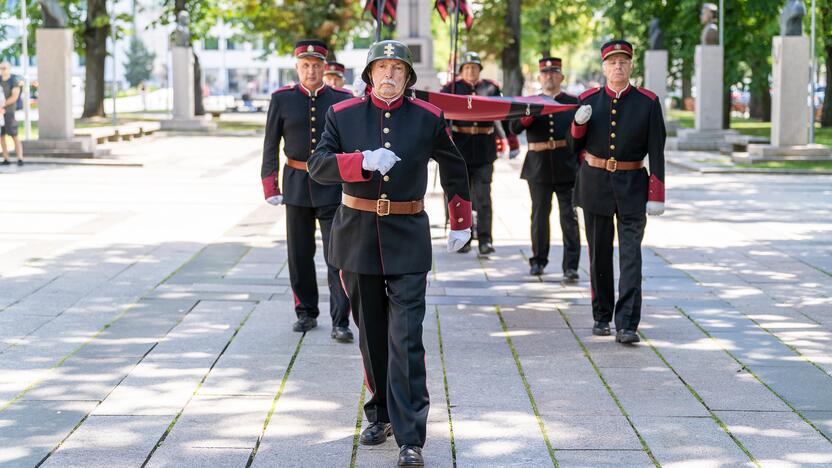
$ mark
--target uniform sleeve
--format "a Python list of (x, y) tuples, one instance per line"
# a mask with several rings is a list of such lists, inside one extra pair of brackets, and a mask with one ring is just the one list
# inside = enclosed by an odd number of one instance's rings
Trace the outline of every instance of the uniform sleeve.
[[(586, 136), (588, 121), (582, 125), (579, 125), (574, 122), (574, 116), (571, 124), (570, 129), (566, 136), (567, 144), (571, 152), (580, 158), (586, 144)], [(577, 106), (579, 107), (585, 104), (580, 100), (578, 100)]]
[(648, 137), (648, 146), (649, 168), (650, 175), (648, 193), (648, 201), (665, 202), (665, 167), (664, 150), (666, 138), (666, 131), (661, 106), (658, 99), (653, 99), (650, 115)]
[(324, 131), (313, 155), (309, 158), (307, 165), (310, 177), (318, 183), (331, 185), (348, 182), (363, 182), (372, 179), (372, 173), (362, 168), (363, 156), (362, 152), (343, 153), (334, 111), (330, 108), (327, 112)]
[(528, 116), (519, 119), (511, 120), (509, 126), (511, 133), (518, 135), (524, 131), (533, 124), (534, 120), (534, 116)]
[(279, 183), (279, 151), (280, 141), (282, 137), (282, 120), (280, 116), (280, 112), (277, 94), (273, 94), (269, 106), (265, 130), (261, 170), (261, 177), (265, 199), (280, 194)]
[(440, 115), (432, 158), (439, 164), (440, 181), (448, 201), (448, 211), (452, 230), (462, 230), (472, 227), (472, 209), (466, 165), (462, 156), (450, 138), (450, 130), (445, 123), (444, 115)]

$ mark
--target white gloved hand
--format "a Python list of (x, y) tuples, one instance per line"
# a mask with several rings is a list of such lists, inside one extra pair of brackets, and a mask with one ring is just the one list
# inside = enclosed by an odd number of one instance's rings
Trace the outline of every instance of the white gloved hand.
[(646, 207), (647, 214), (653, 216), (659, 216), (663, 214), (665, 210), (664, 203), (655, 201), (648, 201)]
[(364, 158), (362, 164), (362, 169), (369, 171), (378, 171), (384, 176), (397, 162), (402, 160), (394, 154), (396, 153), (384, 148), (379, 148), (372, 151), (367, 150), (362, 152)]
[(274, 205), (279, 205), (283, 204), (283, 196), (281, 195), (277, 195), (267, 198), (266, 200), (269, 204)]
[(472, 229), (468, 228), (463, 230), (451, 230), (448, 235), (448, 243), (447, 248), (448, 252), (455, 252), (462, 248), (471, 238), (471, 230)]
[(575, 123), (579, 125), (583, 125), (590, 119), (592, 112), (592, 107), (588, 105), (584, 105), (579, 107), (575, 114), (574, 119)]

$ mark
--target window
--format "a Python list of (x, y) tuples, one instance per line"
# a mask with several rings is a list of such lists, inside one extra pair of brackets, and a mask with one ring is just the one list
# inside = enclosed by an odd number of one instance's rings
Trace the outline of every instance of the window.
[(203, 41), (203, 46), (204, 50), (218, 50), (219, 48), (219, 39), (216, 37), (206, 37)]

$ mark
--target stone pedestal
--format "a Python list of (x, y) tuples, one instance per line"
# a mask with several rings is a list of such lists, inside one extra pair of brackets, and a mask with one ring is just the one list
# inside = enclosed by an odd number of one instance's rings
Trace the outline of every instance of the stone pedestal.
[[(408, 45), (413, 53), (414, 65), (414, 70), (418, 78), (414, 88), (422, 90), (438, 91), (441, 87), (433, 62), (433, 39), (431, 33), (431, 14), (433, 7), (433, 0), (400, 0), (398, 4), (396, 39)], [(464, 22), (460, 21), (460, 29), (464, 29)]]
[(723, 130), (723, 96), (724, 92), (723, 85), (723, 47), (719, 45), (700, 45), (695, 47), (695, 75), (694, 82), (697, 92), (695, 104), (695, 128), (700, 131)]
[(810, 38), (802, 36), (774, 36), (772, 50), (773, 66), (772, 123), (771, 142), (773, 146), (799, 146), (808, 144), (808, 134), (810, 114), (810, 108), (808, 104), (810, 83), (809, 66)]
[(39, 139), (23, 141), (23, 151), (26, 156), (91, 157), (95, 156), (95, 142), (89, 137), (75, 137), (74, 132), (74, 120), (72, 114), (72, 54), (74, 50), (72, 29), (38, 29), (36, 33), (39, 89)]
[(665, 50), (647, 50), (645, 53), (645, 82), (645, 87), (657, 95), (662, 106), (663, 114), (667, 120), (667, 110), (666, 106), (667, 90), (668, 64), (668, 52)]
[(161, 121), (161, 130), (188, 131), (211, 130), (216, 128), (216, 124), (205, 119), (195, 117), (194, 79), (194, 65), (192, 49), (188, 47), (172, 47), (173, 98), (173, 119)]

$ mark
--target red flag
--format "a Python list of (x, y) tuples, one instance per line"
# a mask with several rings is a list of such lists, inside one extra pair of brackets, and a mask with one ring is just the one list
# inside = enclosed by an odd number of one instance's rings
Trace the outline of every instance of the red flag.
[(460, 13), (463, 17), (466, 26), (466, 30), (470, 30), (473, 23), (473, 15), (467, 0), (436, 0), (435, 7), (443, 21), (447, 21), (447, 17), (452, 14), (454, 5), (458, 5)]
[(432, 92), (410, 89), (406, 94), (410, 97), (426, 101), (440, 108), (444, 113), (445, 118), (451, 120), (480, 121), (508, 120), (526, 117), (544, 116), (549, 114), (568, 111), (576, 109), (578, 105), (570, 104), (562, 104), (550, 98), (539, 96), (515, 97), (501, 97), (471, 96)]
[[(396, 20), (397, 2), (399, 0), (384, 0), (384, 11), (381, 20), (384, 25), (389, 26)], [(378, 0), (367, 0), (365, 6), (364, 11), (369, 11), (374, 19), (378, 20)]]

